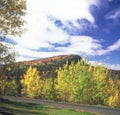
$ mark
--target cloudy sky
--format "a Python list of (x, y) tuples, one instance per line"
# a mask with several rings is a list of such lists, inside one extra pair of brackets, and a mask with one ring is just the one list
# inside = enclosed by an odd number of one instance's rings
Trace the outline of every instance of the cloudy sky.
[(6, 42), (10, 43), (14, 45), (15, 50), (19, 52), (20, 57), (17, 58), (17, 61), (28, 60), (48, 57), (57, 55), (70, 54), (77, 54), (81, 56), (87, 55), (88, 59), (91, 63), (98, 62), (99, 64), (104, 63), (108, 67), (114, 69), (120, 69), (120, 13), (120, 0), (35, 0), (37, 1), (31, 0), (27, 0), (27, 14), (25, 18), (27, 23), (26, 28), (29, 30), (25, 34), (18, 38), (11, 37), (6, 39)]

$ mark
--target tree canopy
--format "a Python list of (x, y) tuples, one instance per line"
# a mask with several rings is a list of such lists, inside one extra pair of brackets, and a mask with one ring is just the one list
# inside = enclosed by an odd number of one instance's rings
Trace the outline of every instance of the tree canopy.
[(26, 4), (26, 0), (0, 0), (0, 18), (1, 16), (0, 21), (0, 35), (4, 36), (5, 35), (21, 35), (24, 30), (23, 28), (22, 28), (25, 23), (24, 19), (23, 18), (24, 14), (25, 16)]
[(0, 64), (5, 64), (10, 63), (15, 61), (16, 52), (13, 50), (11, 46), (1, 43), (0, 44)]
[(11, 46), (8, 46), (10, 45), (4, 43), (3, 41), (4, 41), (7, 35), (12, 35), (14, 36), (19, 35), (19, 36), (26, 30), (23, 27), (25, 23), (25, 19), (24, 21), (23, 16), (25, 15), (26, 5), (26, 0), (0, 0), (0, 64), (2, 64), (14, 61), (15, 59), (15, 53)]

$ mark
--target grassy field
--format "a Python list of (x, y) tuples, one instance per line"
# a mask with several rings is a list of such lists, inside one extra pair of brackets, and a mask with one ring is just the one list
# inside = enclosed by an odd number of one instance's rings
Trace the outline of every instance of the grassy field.
[(91, 113), (80, 111), (70, 109), (54, 108), (56, 107), (47, 106), (39, 104), (28, 103), (20, 102), (15, 102), (3, 99), (0, 99), (0, 115), (96, 115)]

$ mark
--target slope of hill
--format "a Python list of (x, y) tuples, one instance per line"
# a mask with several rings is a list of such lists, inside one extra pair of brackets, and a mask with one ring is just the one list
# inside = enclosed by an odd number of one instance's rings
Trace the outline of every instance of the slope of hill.
[(111, 77), (114, 79), (120, 79), (120, 70), (109, 70), (111, 73)]
[[(78, 63), (77, 62), (82, 59), (79, 55), (57, 55), (59, 56), (55, 56), (48, 58), (38, 59), (34, 60), (26, 61), (15, 63), (14, 65), (10, 65), (4, 66), (3, 70), (4, 70), (5, 75), (13, 77), (11, 76), (23, 76), (23, 73), (24, 75), (26, 71), (29, 67), (30, 66), (32, 65), (33, 67), (37, 68), (38, 72), (39, 70), (40, 75), (45, 77), (50, 76), (54, 77), (55, 75), (56, 77), (56, 73), (55, 70), (58, 69), (58, 68), (63, 66), (66, 62), (67, 60), (69, 64), (72, 62)], [(120, 71), (114, 70), (109, 70), (111, 73), (111, 77), (114, 79), (120, 79)], [(10, 70), (7, 68), (11, 68)]]
[(76, 62), (82, 58), (78, 55), (57, 55), (59, 56), (55, 56), (47, 58), (33, 60), (20, 62), (20, 64), (29, 65), (41, 65), (52, 64), (57, 63), (61, 65), (62, 64), (66, 62), (67, 61), (71, 62), (72, 61)]
[[(16, 63), (13, 65), (7, 65), (6, 67), (6, 64), (3, 68), (4, 72), (6, 76), (12, 76), (10, 77), (17, 76), (22, 76), (24, 75), (26, 71), (29, 67), (30, 66), (37, 68), (38, 72), (39, 70), (40, 75), (45, 77), (46, 75), (46, 77), (50, 75), (50, 73), (53, 77), (57, 75), (55, 75), (55, 70), (58, 69), (58, 68), (63, 66), (66, 62), (67, 60), (69, 64), (72, 62), (78, 63), (77, 62), (82, 59), (79, 55), (60, 55), (58, 56), (54, 56), (49, 58), (39, 59), (27, 61), (20, 62)], [(7, 69), (10, 68), (12, 69)]]

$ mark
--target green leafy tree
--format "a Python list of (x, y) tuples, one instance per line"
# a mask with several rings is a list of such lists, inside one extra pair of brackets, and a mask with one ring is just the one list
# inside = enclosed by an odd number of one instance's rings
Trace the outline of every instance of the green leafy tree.
[(57, 96), (56, 98), (63, 101), (74, 102), (78, 103), (91, 104), (99, 104), (111, 106), (119, 106), (120, 104), (120, 82), (119, 80), (115, 80), (111, 78), (110, 77), (110, 73), (108, 69), (103, 66), (101, 66), (95, 65), (97, 66), (89, 65), (87, 64), (86, 60), (81, 60), (77, 63), (71, 63), (70, 65), (67, 63), (61, 68), (58, 69), (58, 75), (56, 79), (56, 83), (55, 87)]
[(24, 22), (23, 16), (25, 15), (26, 5), (26, 0), (0, 0), (0, 18), (1, 16), (0, 21), (0, 34), (1, 36), (8, 35), (21, 35), (21, 33), (25, 30), (22, 28), (25, 23), (25, 20)]
[(0, 64), (8, 63), (11, 62), (15, 61), (15, 55), (16, 57), (15, 53), (16, 54), (12, 47), (7, 44), (3, 43), (4, 40), (7, 35), (12, 35), (16, 36), (17, 35), (21, 35), (24, 31), (23, 24), (24, 26), (25, 22), (23, 18), (24, 14), (25, 16), (26, 4), (26, 0), (0, 0)]
[(62, 70), (61, 67), (58, 71), (58, 75), (56, 85), (56, 90), (58, 94), (58, 96), (61, 100), (65, 101), (74, 102), (83, 103), (87, 99), (87, 95), (85, 94), (89, 93), (85, 91), (89, 88), (90, 74), (91, 73), (87, 71), (87, 66), (84, 62), (84, 61), (80, 60), (82, 61), (79, 61), (76, 65), (75, 63), (71, 63), (69, 66), (68, 63), (65, 64)]
[(45, 81), (44, 82), (42, 90), (43, 88), (42, 92), (42, 96), (44, 96), (41, 98), (48, 99), (54, 99), (54, 85), (53, 78), (47, 78), (43, 80)]
[(0, 42), (0, 65), (5, 64), (11, 63), (15, 61), (15, 56), (16, 58), (17, 54), (10, 45), (6, 45), (6, 44)]
[[(26, 4), (26, 0), (0, 0), (0, 65), (5, 64), (11, 63), (15, 61), (15, 58), (17, 54), (13, 49), (13, 48), (12, 44), (11, 46), (5, 43), (4, 44), (4, 39), (5, 40), (7, 35), (12, 35), (17, 36), (15, 35), (20, 35), (26, 30), (23, 27), (23, 26), (25, 23), (24, 19), (23, 18), (24, 14), (25, 16)], [(9, 84), (14, 84), (15, 82), (8, 83), (7, 78), (4, 74), (0, 75), (0, 92), (3, 96), (5, 94), (6, 88), (9, 85), (7, 84), (11, 85)]]
[(69, 86), (68, 86), (70, 82), (70, 78), (68, 81), (69, 76), (68, 67), (68, 62), (64, 65), (63, 69), (61, 68), (59, 68), (58, 72), (58, 76), (57, 76), (55, 88), (57, 93), (57, 98), (63, 101), (68, 101), (69, 92), (70, 90), (69, 91)]
[(108, 85), (109, 75), (108, 70), (103, 66), (99, 66), (97, 65), (93, 67), (92, 64), (89, 68), (90, 74), (91, 72), (91, 76), (90, 89), (91, 93), (90, 97), (91, 95), (92, 104), (104, 104), (104, 101), (107, 96), (106, 91), (109, 87)]
[(0, 95), (5, 95), (6, 88), (8, 83), (7, 81), (7, 77), (3, 75), (3, 72), (1, 68), (0, 69)]
[(17, 89), (18, 85), (15, 80), (9, 80), (6, 87), (5, 95), (13, 96), (17, 96), (18, 94), (18, 90)]

